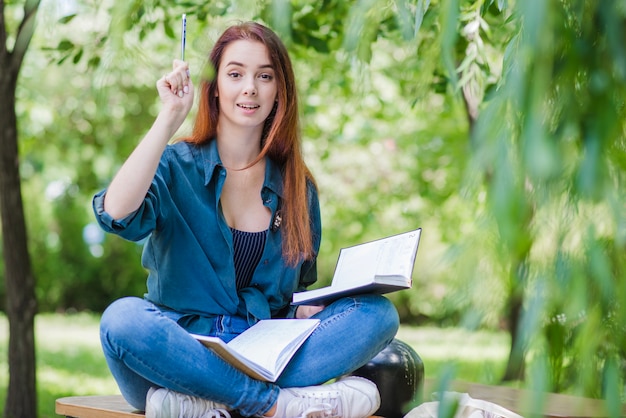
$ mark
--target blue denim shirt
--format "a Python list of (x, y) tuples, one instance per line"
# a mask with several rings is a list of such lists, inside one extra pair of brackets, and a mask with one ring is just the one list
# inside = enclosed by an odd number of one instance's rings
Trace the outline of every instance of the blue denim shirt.
[[(292, 293), (313, 283), (317, 280), (316, 259), (300, 262), (295, 266), (289, 266), (282, 257), (282, 228), (272, 228), (282, 195), (283, 183), (280, 169), (271, 159), (267, 158), (264, 184), (261, 193), (264, 205), (271, 210), (271, 220), (262, 257), (254, 273), (249, 287), (236, 291), (232, 234), (221, 212), (219, 201), (226, 174), (218, 153), (216, 140), (212, 140), (207, 144), (199, 146), (183, 142), (167, 146), (162, 156), (155, 176), (144, 201), (139, 209), (122, 219), (114, 220), (104, 209), (105, 189), (93, 198), (93, 209), (99, 223), (105, 231), (116, 234), (130, 241), (139, 241), (148, 237), (143, 250), (142, 264), (148, 271), (146, 298), (161, 307), (184, 314), (188, 323), (221, 315), (237, 315), (248, 319), (249, 324), (265, 318), (292, 316), (294, 311), (290, 304)], [(308, 196), (309, 213), (313, 236), (313, 248), (317, 255), (321, 237), (321, 222), (318, 196), (315, 185), (308, 183)], [(201, 328), (186, 324), (200, 332)]]

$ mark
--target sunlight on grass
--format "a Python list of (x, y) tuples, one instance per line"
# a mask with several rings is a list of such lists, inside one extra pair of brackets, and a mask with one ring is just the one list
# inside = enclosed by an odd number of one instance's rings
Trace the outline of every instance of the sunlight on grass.
[(509, 343), (509, 337), (507, 333), (488, 331), (472, 331), (456, 328), (412, 327), (401, 327), (397, 337), (409, 344), (423, 357), (435, 360), (448, 360), (456, 358), (466, 360), (479, 361), (490, 360), (505, 361), (508, 355)]
[[(110, 374), (101, 351), (98, 333), (99, 314), (80, 313), (71, 315), (47, 314), (39, 315), (36, 320), (37, 366), (37, 381), (40, 418), (59, 418), (54, 412), (55, 399), (66, 396), (120, 394), (117, 386)], [(506, 333), (485, 331), (470, 331), (456, 328), (414, 327), (402, 327), (397, 337), (414, 348), (424, 363), (426, 378), (439, 378), (441, 373), (448, 373), (452, 370), (456, 379), (482, 383), (494, 383), (501, 377), (507, 359), (509, 340)], [(8, 383), (7, 345), (8, 341), (8, 324), (5, 316), (0, 315), (0, 394), (6, 394)], [(5, 395), (0, 397), (0, 410), (4, 409)]]
[[(71, 315), (63, 315), (45, 314), (37, 316), (35, 325), (36, 337), (38, 408), (39, 418), (49, 418), (58, 417), (54, 412), (55, 399), (66, 396), (119, 394), (117, 386), (110, 374), (100, 348), (98, 329), (99, 316), (91, 314), (82, 313)], [(0, 395), (6, 394), (8, 383), (7, 345), (8, 341), (8, 324), (5, 316), (0, 316)], [(0, 410), (4, 410), (5, 395), (0, 396)]]
[[(117, 387), (111, 378), (97, 378), (79, 371), (62, 371), (44, 366), (39, 366), (37, 370), (37, 376), (40, 386), (63, 388), (72, 388), (69, 394), (74, 395), (107, 394), (111, 394), (118, 393)], [(60, 391), (65, 392), (65, 390)]]
[(482, 330), (474, 331), (456, 328), (414, 327), (402, 326), (398, 333), (397, 338), (409, 344), (418, 354), (424, 363), (426, 378), (439, 378), (442, 374), (452, 373), (455, 379), (487, 384), (494, 384), (499, 382), (505, 368), (509, 349), (510, 339), (507, 333)]
[(80, 314), (66, 315), (44, 314), (38, 315), (36, 321), (36, 338), (38, 343), (44, 344), (47, 350), (56, 346), (61, 346), (66, 350), (73, 347), (82, 348), (92, 347), (100, 350), (99, 331), (98, 326), (99, 316), (85, 313)]

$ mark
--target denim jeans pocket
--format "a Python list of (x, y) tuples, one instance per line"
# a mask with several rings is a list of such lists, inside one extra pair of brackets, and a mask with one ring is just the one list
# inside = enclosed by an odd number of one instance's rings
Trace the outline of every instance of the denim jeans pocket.
[(246, 330), (250, 326), (248, 322), (245, 318), (238, 316), (221, 315), (216, 318), (216, 326), (215, 335), (219, 337), (223, 340), (227, 342), (231, 340)]

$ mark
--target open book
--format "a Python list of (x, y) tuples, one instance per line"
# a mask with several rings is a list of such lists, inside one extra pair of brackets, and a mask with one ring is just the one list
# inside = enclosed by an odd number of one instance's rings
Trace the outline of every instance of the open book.
[(250, 376), (259, 380), (272, 382), (276, 381), (288, 363), (299, 348), (319, 324), (320, 319), (271, 319), (260, 321), (227, 343), (217, 337), (204, 336), (195, 334), (190, 334), (195, 338), (228, 362)]
[(412, 275), (421, 232), (421, 228), (401, 234), (341, 249), (332, 281), (330, 286), (307, 291), (294, 293), (292, 303), (296, 305), (304, 304), (313, 305), (325, 305), (341, 297), (367, 293), (377, 293), (381, 294), (409, 288), (412, 284)]

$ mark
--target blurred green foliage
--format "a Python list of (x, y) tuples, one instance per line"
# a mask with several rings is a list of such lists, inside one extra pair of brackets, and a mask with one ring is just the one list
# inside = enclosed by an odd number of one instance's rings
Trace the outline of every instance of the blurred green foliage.
[[(279, 32), (290, 49), (299, 84), (306, 158), (320, 186), (324, 234), (319, 264), (320, 284), (328, 283), (340, 247), (422, 226), (424, 230), (417, 259), (413, 290), (391, 294), (404, 322), (508, 329), (512, 335), (510, 373), (524, 373), (530, 387), (601, 396), (614, 403), (623, 397), (626, 279), (626, 143), (624, 135), (626, 84), (626, 3), (612, 0), (411, 0), (175, 1), (75, 1), (43, 3), (38, 30), (24, 66), (17, 92), (23, 186), (40, 309), (46, 311), (77, 309), (101, 310), (112, 300), (126, 294), (142, 295), (146, 279), (139, 263), (141, 247), (107, 235), (89, 246), (82, 236), (91, 222), (90, 196), (105, 185), (150, 125), (157, 105), (154, 83), (178, 55), (178, 24), (181, 12), (188, 15), (187, 54), (194, 76), (202, 72), (213, 40), (235, 19), (265, 21)], [(19, 19), (19, 11), (7, 4), (7, 18)]]

